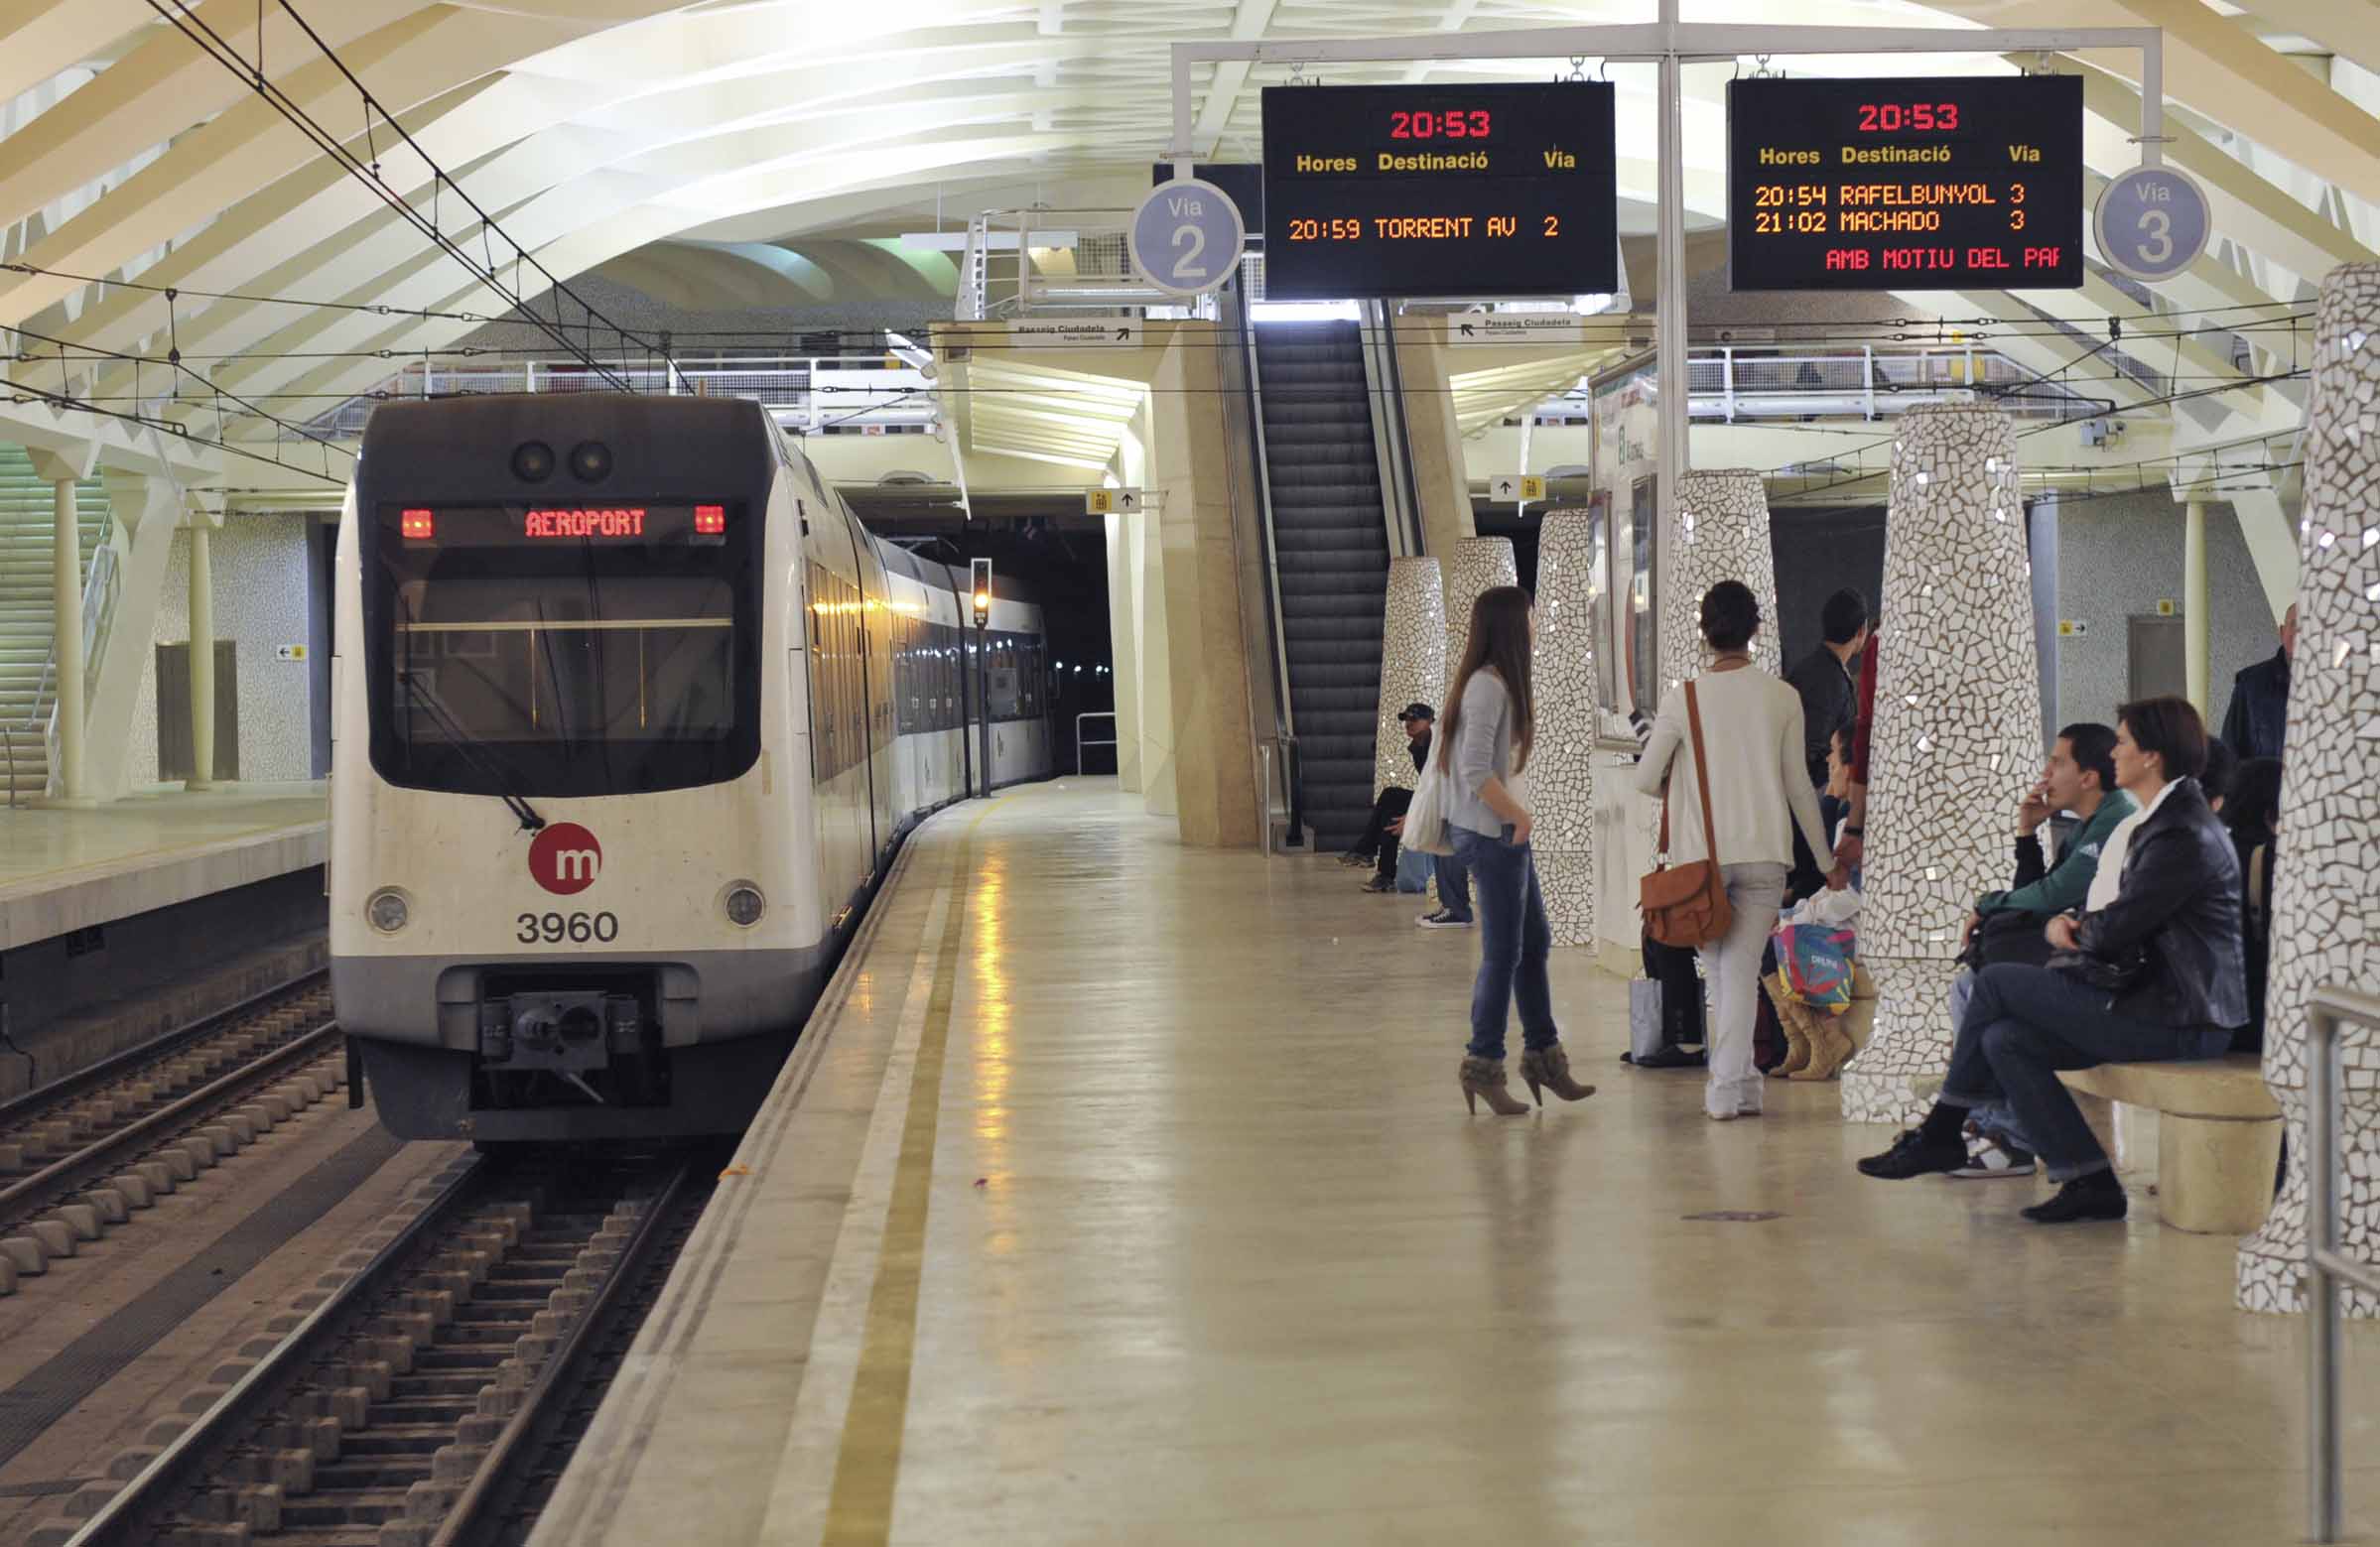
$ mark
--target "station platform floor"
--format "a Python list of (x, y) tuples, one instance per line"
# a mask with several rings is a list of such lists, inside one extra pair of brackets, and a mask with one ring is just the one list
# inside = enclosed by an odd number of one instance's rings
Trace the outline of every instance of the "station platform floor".
[(327, 862), (329, 847), (327, 783), (283, 784), (233, 784), (206, 791), (145, 795), (87, 808), (36, 805), (0, 809), (0, 951), (202, 897)]
[[(1415, 930), (1416, 899), (1368, 896), (1336, 865), (1186, 847), (1109, 781), (1066, 781), (949, 810), (922, 827), (714, 1198), (535, 1532), (532, 1543), (1320, 1543), (1911, 1544), (2296, 1542), (2303, 1528), (2303, 1325), (2232, 1308), (2232, 1240), (2166, 1229), (2142, 1196), (2125, 1225), (2042, 1228), (2016, 1215), (2046, 1189), (2033, 1181), (1876, 1183), (1851, 1169), (1891, 1133), (1841, 1121), (1833, 1086), (1774, 1084), (1765, 1119), (1714, 1125), (1699, 1114), (1698, 1074), (1624, 1068), (1627, 988), (1580, 952), (1556, 953), (1555, 997), (1590, 1100), (1509, 1120), (1466, 1115), (1455, 1077), (1477, 945), (1471, 933)], [(2380, 1329), (2353, 1325), (2347, 1338), (2348, 1519), (2366, 1537), (2380, 1524)]]

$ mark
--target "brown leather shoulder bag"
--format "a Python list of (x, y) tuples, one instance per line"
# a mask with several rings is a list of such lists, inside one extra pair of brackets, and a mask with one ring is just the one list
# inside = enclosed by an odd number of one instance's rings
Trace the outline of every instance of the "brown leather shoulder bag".
[(1655, 869), (1640, 878), (1640, 904), (1646, 931), (1657, 942), (1675, 948), (1692, 949), (1719, 939), (1731, 925), (1732, 911), (1719, 863), (1711, 808), (1703, 730), (1699, 714), (1695, 682), (1687, 681), (1683, 690), (1696, 768), (1696, 775), (1709, 858), (1672, 868), (1666, 863), (1669, 840), (1668, 805), (1664, 798), (1658, 859)]

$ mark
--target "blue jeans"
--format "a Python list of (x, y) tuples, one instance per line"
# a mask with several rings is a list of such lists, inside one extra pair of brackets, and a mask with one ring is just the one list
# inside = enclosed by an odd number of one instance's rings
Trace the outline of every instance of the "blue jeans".
[(2003, 963), (1978, 973), (1967, 1012), (1960, 1024), (1940, 1101), (1971, 1108), (2005, 1099), (2015, 1112), (2054, 1182), (2109, 1169), (2111, 1164), (2056, 1071), (2088, 1068), (2109, 1062), (2179, 1061), (2218, 1057), (2229, 1049), (2228, 1029), (2182, 1028), (2140, 1021), (2113, 1012), (2114, 995), (2046, 967)]
[(1448, 824), (1448, 831), (1457, 844), (1453, 854), (1432, 856), (1440, 909), (1455, 919), (1466, 923), (1474, 921), (1468, 866), (1460, 838), (1470, 831)]
[(1507, 1020), (1514, 1000), (1518, 999), (1524, 1049), (1550, 1048), (1559, 1042), (1551, 1005), (1548, 967), (1551, 939), (1530, 847), (1450, 826), (1457, 860), (1476, 877), (1480, 912), (1482, 957), (1472, 1000), (1472, 1035), (1467, 1051), (1476, 1057), (1500, 1061), (1505, 1056)]
[[(1976, 1106), (1970, 1113), (1970, 1119), (1978, 1126), (1998, 1134), (2007, 1144), (2030, 1152), (2037, 1148), (2017, 1119), (2013, 1108), (2003, 1101)], [(1967, 1007), (1973, 996), (1976, 974), (1972, 969), (1962, 968), (1953, 979), (1948, 994), (1949, 1009), (1954, 1031), (1964, 1024)]]

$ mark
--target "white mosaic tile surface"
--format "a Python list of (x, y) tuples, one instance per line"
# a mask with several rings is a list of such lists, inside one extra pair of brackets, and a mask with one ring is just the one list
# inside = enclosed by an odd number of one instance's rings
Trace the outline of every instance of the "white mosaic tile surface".
[[(312, 684), (307, 664), (277, 660), (277, 647), (308, 642), (308, 587), (314, 580), (309, 567), (305, 515), (241, 514), (231, 516), (209, 538), (216, 636), (236, 641), (240, 774), (244, 782), (305, 780), (312, 775)], [(176, 532), (155, 622), (156, 643), (185, 643), (189, 636), (190, 538), (188, 532)], [(136, 790), (159, 779), (155, 661), (152, 651), (144, 667), (128, 751), (131, 784)]]
[(2005, 883), (2009, 818), (2038, 770), (2041, 709), (2025, 524), (2012, 427), (2006, 416), (1990, 408), (1921, 408), (1902, 418), (1894, 448), (1872, 754), (1861, 952), (1881, 991), (1873, 1040), (1842, 1074), (1841, 1100), (1847, 1119), (1907, 1121), (1924, 1108), (1910, 1094), (1911, 1080), (1943, 1072), (1952, 1040), (1945, 1000), (1965, 915), (1977, 893)]
[(1434, 557), (1392, 559), (1387, 582), (1376, 749), (1375, 798), (1390, 786), (1411, 788), (1415, 777), (1407, 737), (1397, 716), (1408, 703), (1419, 701), (1443, 711), (1447, 672), (1444, 594), (1439, 562)]
[(1511, 540), (1503, 537), (1477, 538), (1458, 539), (1445, 574), (1446, 671), (1450, 683), (1460, 664), (1467, 642), (1471, 612), (1478, 596), (1491, 587), (1518, 584), (1517, 562)]
[(1762, 475), (1749, 469), (1686, 472), (1679, 480), (1679, 495), (1669, 513), (1668, 545), (1663, 553), (1660, 645), (1663, 691), (1705, 671), (1710, 655), (1699, 628), (1701, 598), (1712, 585), (1731, 579), (1750, 586), (1761, 610), (1762, 625), (1753, 642), (1754, 665), (1773, 675), (1781, 675), (1774, 555), (1769, 507)]
[[(2286, 739), (2280, 862), (2276, 868), (2264, 1074), (2290, 1129), (2286, 1183), (2263, 1228), (2240, 1242), (2236, 1302), (2248, 1311), (2295, 1312), (2306, 1308), (2302, 1266), (2307, 1242), (2305, 1005), (2318, 986), (2380, 987), (2380, 264), (2336, 269), (2321, 285), (2305, 448), (2305, 491), (2299, 597), (2301, 613)], [(2341, 1035), (2342, 1252), (2351, 1257), (2380, 1260), (2380, 1044), (2371, 1033), (2349, 1030)], [(2355, 1291), (2344, 1298), (2351, 1315), (2380, 1315), (2380, 1299)]]
[(1590, 945), (1595, 942), (1596, 829), (1594, 754), (1598, 720), (1596, 645), (1592, 601), (1599, 584), (1593, 512), (1583, 509), (1547, 510), (1541, 521), (1537, 565), (1537, 640), (1534, 664), (1538, 732), (1526, 778), (1536, 827), (1531, 844), (1555, 945)]

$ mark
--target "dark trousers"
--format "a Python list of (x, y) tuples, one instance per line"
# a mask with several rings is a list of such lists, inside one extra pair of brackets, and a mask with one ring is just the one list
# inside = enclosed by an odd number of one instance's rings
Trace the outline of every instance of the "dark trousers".
[(1662, 1039), (1665, 1046), (1702, 1045), (1707, 1041), (1704, 1024), (1704, 988), (1696, 969), (1696, 954), (1692, 949), (1668, 947), (1646, 935), (1643, 939), (1643, 953), (1646, 975), (1661, 983)]
[(1970, 1108), (2005, 1100), (2044, 1161), (2050, 1179), (2060, 1182), (2109, 1168), (2108, 1159), (2057, 1073), (2115, 1062), (2179, 1061), (2217, 1057), (2229, 1048), (2229, 1029), (2186, 1029), (2137, 1020), (2115, 1013), (2112, 994), (2046, 967), (2012, 964), (1988, 967), (1980, 973), (1958, 1030), (1940, 1099), (1945, 1104)]
[(1507, 1025), (1516, 1001), (1525, 1050), (1551, 1047), (1559, 1040), (1551, 1003), (1549, 976), (1550, 932), (1530, 847), (1450, 826), (1456, 853), (1477, 893), (1482, 953), (1472, 1000), (1472, 1036), (1467, 1049), (1475, 1057), (1500, 1061), (1505, 1056)]
[(1392, 879), (1396, 869), (1399, 847), (1398, 835), (1388, 831), (1388, 824), (1404, 816), (1408, 811), (1413, 795), (1413, 790), (1391, 786), (1380, 792), (1366, 827), (1352, 850), (1358, 854), (1378, 854), (1378, 873)]

